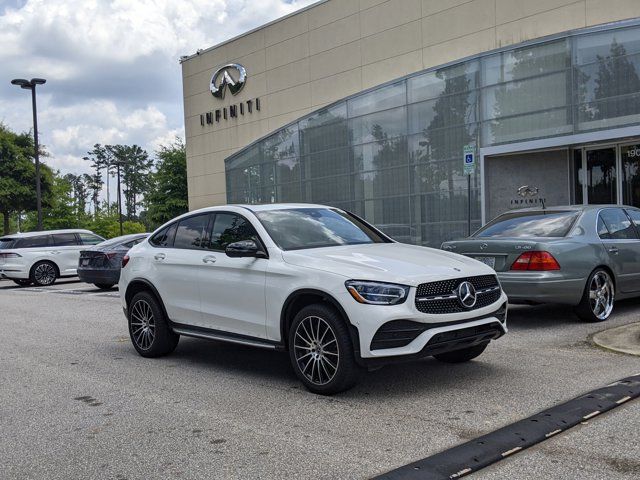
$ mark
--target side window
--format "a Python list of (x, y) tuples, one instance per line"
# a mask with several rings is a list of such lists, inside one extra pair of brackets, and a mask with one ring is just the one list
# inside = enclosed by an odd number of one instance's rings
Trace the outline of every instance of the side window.
[(40, 236), (28, 237), (20, 239), (16, 242), (16, 246), (13, 248), (28, 248), (47, 247), (51, 244), (49, 235), (42, 235)]
[(234, 242), (251, 239), (257, 240), (257, 233), (251, 224), (245, 219), (239, 215), (227, 213), (215, 214), (215, 221), (212, 229), (211, 240), (209, 246), (210, 249), (224, 251), (227, 245)]
[(609, 239), (610, 237), (609, 232), (601, 216), (599, 214), (598, 219), (597, 226), (598, 234), (601, 239)]
[(83, 233), (78, 233), (79, 236), (83, 245), (95, 245), (105, 240), (98, 236), (93, 234)]
[(150, 242), (153, 245), (159, 247), (172, 247), (174, 240), (177, 224), (178, 223), (174, 223), (164, 228), (151, 237)]
[(175, 237), (174, 244), (174, 248), (195, 249), (203, 248), (205, 245), (205, 234), (209, 219), (209, 214), (202, 214), (183, 219), (179, 222)]
[(72, 246), (79, 245), (75, 233), (63, 233), (61, 234), (53, 234), (53, 246)]
[(608, 235), (600, 237), (604, 239), (620, 240), (629, 239), (638, 239), (634, 228), (629, 218), (622, 209), (609, 208), (604, 210), (599, 214), (608, 231)]
[(628, 209), (630, 210), (626, 210), (633, 222), (636, 227), (636, 228), (640, 229), (640, 210), (634, 210)]

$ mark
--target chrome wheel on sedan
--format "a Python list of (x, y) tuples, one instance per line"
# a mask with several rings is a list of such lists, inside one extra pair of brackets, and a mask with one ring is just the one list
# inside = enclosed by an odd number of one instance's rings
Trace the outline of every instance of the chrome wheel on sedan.
[(151, 305), (145, 300), (142, 299), (133, 304), (131, 314), (131, 335), (134, 342), (137, 347), (143, 350), (147, 350), (152, 346), (155, 336), (155, 321)]
[(336, 336), (330, 325), (320, 317), (314, 316), (308, 316), (297, 325), (294, 342), (294, 354), (301, 373), (312, 383), (316, 385), (326, 385), (333, 379), (339, 367), (339, 354)]
[(589, 286), (589, 301), (592, 313), (598, 320), (606, 320), (610, 315), (613, 309), (614, 301), (614, 287), (613, 282), (609, 274), (603, 270), (598, 270), (591, 278)]
[(615, 298), (615, 282), (609, 271), (603, 268), (597, 268), (588, 277), (582, 299), (575, 309), (575, 312), (582, 320), (590, 322), (601, 322), (607, 320), (613, 311)]

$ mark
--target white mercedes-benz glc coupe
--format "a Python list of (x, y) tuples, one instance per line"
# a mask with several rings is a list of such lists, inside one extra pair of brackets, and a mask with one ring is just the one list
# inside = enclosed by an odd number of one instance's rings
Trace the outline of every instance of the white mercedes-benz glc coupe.
[(288, 351), (295, 373), (310, 391), (322, 394), (334, 394), (354, 386), (361, 371), (397, 361), (433, 356), (443, 362), (464, 362), (481, 355), (491, 340), (506, 334), (507, 299), (493, 270), (477, 260), (434, 249), (398, 243), (355, 215), (336, 208), (306, 204), (273, 204), (269, 205), (228, 205), (189, 212), (160, 227), (146, 240), (132, 248), (124, 258), (119, 288), (132, 342), (140, 356), (155, 357), (168, 354), (176, 348), (180, 335), (210, 339)]

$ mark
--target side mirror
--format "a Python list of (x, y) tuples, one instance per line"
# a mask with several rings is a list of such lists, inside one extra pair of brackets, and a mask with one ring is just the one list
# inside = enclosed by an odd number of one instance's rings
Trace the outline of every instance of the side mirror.
[(233, 258), (248, 257), (263, 258), (267, 258), (266, 253), (260, 249), (254, 240), (244, 240), (228, 244), (225, 250), (226, 255)]

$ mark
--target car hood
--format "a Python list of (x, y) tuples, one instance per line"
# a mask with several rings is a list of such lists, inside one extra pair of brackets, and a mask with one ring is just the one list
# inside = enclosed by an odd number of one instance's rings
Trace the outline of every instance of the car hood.
[(492, 269), (478, 261), (456, 254), (435, 249), (398, 243), (355, 245), (287, 251), (282, 252), (284, 261), (291, 264), (332, 273), (353, 279), (381, 281), (416, 286), (422, 283), (446, 279), (478, 275), (495, 274)]

